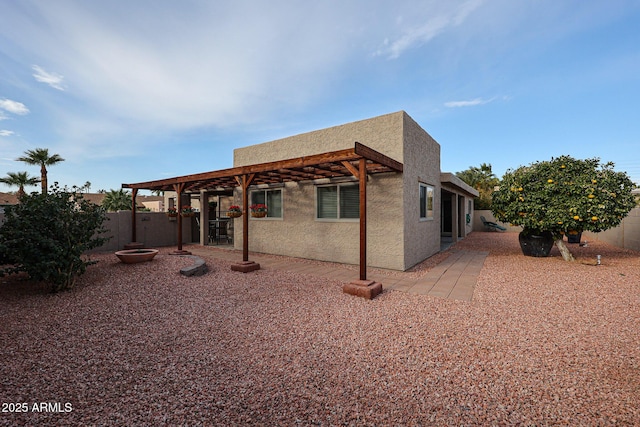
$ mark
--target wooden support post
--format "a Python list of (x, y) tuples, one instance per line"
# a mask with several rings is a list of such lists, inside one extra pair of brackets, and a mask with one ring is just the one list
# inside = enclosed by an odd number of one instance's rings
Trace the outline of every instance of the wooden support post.
[(132, 209), (131, 220), (132, 224), (131, 229), (131, 242), (124, 245), (124, 250), (138, 249), (144, 247), (144, 243), (137, 243), (137, 233), (136, 200), (138, 189), (134, 188), (132, 191)]
[(252, 261), (249, 261), (248, 251), (249, 241), (248, 231), (249, 229), (249, 198), (248, 189), (256, 175), (254, 174), (245, 174), (239, 177), (236, 177), (236, 181), (239, 183), (242, 189), (243, 211), (243, 260), (239, 263), (232, 264), (231, 269), (235, 271), (239, 271), (244, 273), (260, 269), (260, 265)]
[(131, 241), (132, 243), (137, 242), (137, 233), (136, 212), (136, 198), (138, 190), (139, 189), (132, 189), (132, 234)]
[(200, 244), (202, 246), (209, 244), (209, 236), (210, 232), (209, 227), (209, 193), (205, 190), (200, 190), (200, 201), (201, 207), (199, 215), (200, 221), (200, 228), (199, 232)]
[(366, 280), (366, 270), (367, 264), (366, 260), (367, 238), (367, 208), (366, 204), (367, 200), (367, 187), (366, 159), (359, 159), (359, 204), (359, 213), (360, 217), (359, 221), (360, 227), (360, 280)]
[[(382, 285), (381, 283), (366, 279), (367, 261), (366, 262), (367, 253), (366, 249), (367, 245), (367, 180), (366, 159), (362, 158), (359, 161), (358, 173), (354, 174), (359, 180), (359, 201), (360, 205), (359, 209), (360, 257), (360, 279), (349, 283), (343, 286), (343, 292), (368, 299), (372, 299), (382, 292)], [(350, 171), (352, 169), (347, 167)]]
[(177, 194), (177, 213), (178, 211), (177, 223), (178, 229), (177, 233), (178, 243), (178, 249), (170, 254), (177, 255), (188, 255), (192, 254), (189, 251), (183, 250), (182, 242), (183, 238), (182, 228), (183, 224), (182, 209), (182, 193), (184, 189), (184, 183), (177, 183), (173, 185), (174, 190)]

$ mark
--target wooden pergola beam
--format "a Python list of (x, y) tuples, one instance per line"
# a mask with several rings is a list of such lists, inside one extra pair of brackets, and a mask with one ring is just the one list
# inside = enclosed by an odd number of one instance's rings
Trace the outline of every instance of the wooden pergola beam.
[[(262, 163), (225, 169), (159, 180), (143, 182), (132, 184), (122, 184), (122, 188), (155, 189), (171, 189), (176, 183), (183, 183), (188, 185), (187, 190), (198, 190), (213, 185), (224, 188), (237, 187), (235, 177), (251, 174), (279, 173), (282, 180), (302, 180), (303, 174), (307, 174), (308, 179), (316, 179), (320, 176), (327, 177), (342, 176), (352, 173), (348, 171), (340, 172), (344, 162), (353, 162), (364, 158), (370, 161), (369, 165), (380, 164), (380, 172), (402, 172), (402, 164), (376, 151), (356, 142), (354, 148), (301, 157), (278, 161)], [(293, 175), (298, 176), (302, 179), (294, 178)]]

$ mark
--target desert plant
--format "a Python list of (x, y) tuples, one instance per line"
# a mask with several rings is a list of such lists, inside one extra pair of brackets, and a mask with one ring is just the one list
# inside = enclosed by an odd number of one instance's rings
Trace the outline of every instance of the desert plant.
[(563, 235), (571, 231), (587, 231), (598, 232), (617, 226), (635, 205), (634, 198), (631, 191), (635, 186), (625, 172), (615, 172), (613, 163), (601, 164), (598, 158), (579, 160), (565, 155), (548, 161), (537, 162), (525, 167), (507, 171), (501, 180), (499, 188), (492, 196), (492, 211), (496, 219), (523, 227), (525, 231), (533, 233), (551, 232), (555, 242), (564, 259), (571, 261), (575, 259), (563, 242)]
[(18, 205), (7, 207), (5, 213), (5, 222), (0, 229), (0, 250), (11, 265), (0, 270), (0, 274), (26, 272), (32, 280), (50, 283), (54, 292), (73, 287), (77, 276), (85, 272), (87, 266), (93, 263), (82, 256), (85, 251), (99, 247), (109, 239), (101, 236), (105, 231), (103, 224), (106, 219), (105, 211), (99, 206), (85, 200), (77, 187), (71, 191), (60, 189), (56, 183), (48, 194), (39, 194), (23, 195)]

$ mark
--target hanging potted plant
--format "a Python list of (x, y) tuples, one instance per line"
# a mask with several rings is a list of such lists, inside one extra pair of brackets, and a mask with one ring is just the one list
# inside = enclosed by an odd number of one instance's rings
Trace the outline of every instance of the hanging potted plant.
[(175, 218), (178, 216), (177, 209), (174, 207), (169, 207), (167, 210), (167, 214), (169, 218)]
[(230, 206), (227, 213), (228, 217), (233, 218), (237, 218), (241, 216), (242, 216), (242, 211), (240, 207), (236, 205), (231, 205), (233, 206)]
[(182, 217), (191, 217), (195, 216), (195, 212), (193, 208), (191, 206), (187, 205), (185, 206), (183, 206), (181, 212)]
[(254, 217), (258, 218), (262, 218), (267, 216), (267, 206), (263, 204), (255, 204), (251, 206), (250, 205), (251, 212), (251, 216)]

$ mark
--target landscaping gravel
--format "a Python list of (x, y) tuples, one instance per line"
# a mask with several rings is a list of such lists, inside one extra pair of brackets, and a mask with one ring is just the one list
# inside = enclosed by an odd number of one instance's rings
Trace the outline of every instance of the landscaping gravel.
[[(90, 267), (73, 291), (50, 295), (46, 286), (0, 277), (0, 397), (2, 404), (0, 425), (97, 425), (212, 426), (471, 425), (633, 425), (640, 423), (640, 253), (589, 241), (589, 247), (570, 246), (578, 261), (565, 263), (554, 248), (551, 259), (523, 257), (517, 243), (517, 234), (475, 232), (454, 248), (489, 251), (471, 303), (389, 291), (370, 301), (341, 293), (342, 283), (299, 274), (265, 269), (246, 274), (231, 271), (229, 262), (207, 258), (210, 272), (200, 277), (182, 277), (178, 271), (193, 259), (169, 255), (166, 248), (150, 263), (122, 265), (113, 254), (92, 255), (100, 263)], [(603, 265), (594, 265), (599, 253)], [(429, 269), (417, 268), (412, 274)]]

